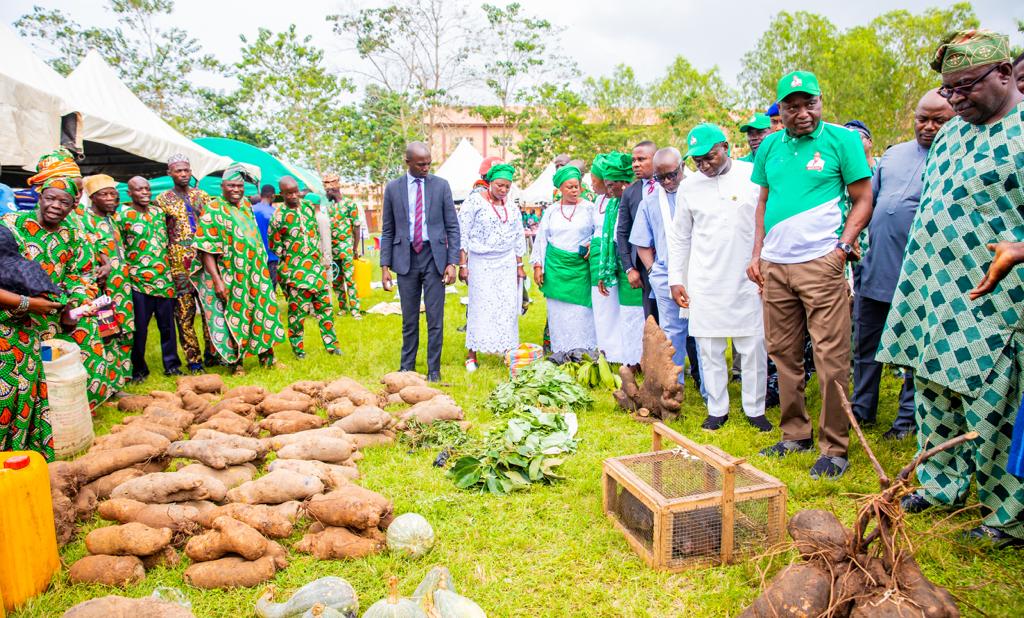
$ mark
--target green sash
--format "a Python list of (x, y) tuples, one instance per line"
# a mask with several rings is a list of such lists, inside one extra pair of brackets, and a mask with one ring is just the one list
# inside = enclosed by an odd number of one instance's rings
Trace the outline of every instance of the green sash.
[[(595, 237), (592, 241), (590, 247), (589, 264), (600, 264), (602, 248), (602, 244), (599, 242), (599, 238)], [(590, 277), (590, 285), (596, 288), (600, 280), (600, 272), (598, 268), (594, 267), (589, 267)]]
[(564, 251), (549, 243), (546, 248), (544, 267), (544, 285), (540, 287), (546, 298), (587, 307), (592, 307), (589, 265), (578, 253)]
[(627, 274), (620, 268), (618, 275), (618, 295), (620, 306), (642, 306), (643, 288), (632, 288), (629, 283)]

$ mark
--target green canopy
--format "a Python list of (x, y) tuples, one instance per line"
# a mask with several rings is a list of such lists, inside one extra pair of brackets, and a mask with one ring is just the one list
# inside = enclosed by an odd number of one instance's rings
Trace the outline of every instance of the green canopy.
[[(226, 138), (216, 137), (200, 137), (192, 141), (213, 152), (238, 162), (253, 165), (260, 169), (260, 185), (269, 184), (276, 186), (281, 177), (288, 176), (294, 177), (300, 188), (323, 193), (323, 187), (315, 172), (287, 164), (270, 154), (250, 144)], [(220, 171), (199, 180), (199, 187), (212, 195), (220, 195)], [(173, 186), (172, 180), (167, 175), (149, 179), (154, 197)], [(247, 182), (245, 188), (245, 195), (255, 195), (259, 193), (259, 187)], [(123, 201), (128, 201), (126, 183), (120, 183), (118, 187)]]

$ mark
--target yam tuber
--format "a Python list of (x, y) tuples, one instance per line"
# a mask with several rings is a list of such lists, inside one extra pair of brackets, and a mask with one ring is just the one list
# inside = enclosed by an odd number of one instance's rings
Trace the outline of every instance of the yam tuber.
[(269, 440), (247, 436), (243, 436), (221, 432), (213, 429), (200, 429), (190, 434), (192, 439), (199, 440), (213, 440), (222, 442), (232, 447), (248, 449), (257, 452), (260, 458), (264, 457), (270, 450), (271, 446)]
[(214, 374), (204, 374), (196, 376), (182, 376), (177, 379), (177, 388), (179, 395), (185, 391), (191, 391), (196, 394), (215, 393), (219, 394), (224, 391), (225, 385), (223, 379), (220, 375)]
[(129, 598), (121, 596), (110, 595), (82, 602), (70, 608), (63, 614), (61, 618), (195, 618), (194, 614), (187, 608), (177, 603), (166, 601), (150, 596), (135, 598)]
[(195, 414), (180, 408), (173, 407), (166, 405), (162, 402), (156, 402), (145, 408), (141, 417), (164, 424), (168, 424), (183, 429), (192, 424)]
[(232, 447), (223, 442), (211, 440), (187, 440), (172, 443), (167, 449), (166, 454), (172, 457), (182, 457), (196, 460), (212, 468), (224, 470), (229, 466), (247, 463), (258, 458), (258, 454), (253, 450)]
[(88, 555), (74, 562), (69, 569), (69, 578), (72, 583), (95, 583), (113, 586), (124, 586), (142, 581), (145, 577), (145, 572), (142, 562), (137, 556)]
[(288, 389), (300, 393), (307, 395), (315, 400), (320, 398), (323, 390), (326, 385), (325, 381), (300, 380), (289, 385)]
[(378, 540), (366, 538), (342, 527), (328, 527), (321, 531), (308, 533), (293, 546), (296, 551), (310, 554), (319, 559), (361, 558), (378, 553), (383, 549), (383, 543)]
[(272, 538), (286, 538), (292, 534), (294, 523), (298, 515), (299, 502), (290, 502), (274, 506), (259, 504), (230, 503), (216, 508), (200, 516), (199, 520), (206, 528), (212, 528), (214, 521), (220, 517), (230, 517), (248, 525), (265, 536)]
[(210, 405), (209, 401), (195, 393), (191, 391), (186, 391), (181, 393), (182, 404), (183, 408), (197, 415), (205, 414)]
[(291, 434), (284, 434), (267, 438), (272, 449), (279, 450), (288, 445), (306, 440), (313, 437), (324, 436), (338, 438), (345, 438), (347, 434), (344, 430), (331, 426), (318, 429), (312, 429), (298, 432)]
[(88, 551), (96, 556), (100, 554), (122, 556), (126, 555), (137, 556), (147, 556), (161, 551), (171, 543), (172, 531), (168, 528), (154, 528), (137, 522), (123, 524), (94, 529), (86, 535), (85, 544)]
[(246, 436), (255, 436), (258, 432), (257, 426), (251, 421), (244, 417), (229, 411), (221, 411), (202, 423), (192, 426), (189, 433), (191, 434), (199, 430), (206, 429), (212, 429), (224, 433)]
[(348, 485), (323, 495), (314, 496), (306, 506), (307, 513), (319, 522), (327, 526), (339, 526), (362, 530), (378, 527), (384, 519), (391, 515), (393, 508), (391, 501), (376, 492), (354, 485)]
[(809, 509), (799, 511), (793, 515), (787, 524), (787, 529), (794, 542), (797, 549), (804, 558), (821, 556), (831, 563), (837, 564), (846, 558), (848, 554), (847, 549), (849, 538), (846, 529), (831, 512), (821, 510)]
[(288, 410), (272, 414), (259, 423), (260, 428), (268, 431), (273, 435), (287, 434), (322, 427), (326, 421), (320, 416), (292, 410)]
[(268, 391), (264, 388), (260, 386), (251, 385), (249, 386), (241, 386), (235, 387), (224, 393), (223, 397), (225, 400), (230, 399), (238, 399), (252, 405), (256, 405), (262, 401), (267, 395)]
[(112, 435), (129, 432), (133, 432), (143, 430), (163, 436), (168, 442), (176, 440), (180, 438), (183, 432), (173, 427), (153, 422), (146, 419), (144, 419), (128, 425), (121, 424), (113, 425), (110, 430)]
[(403, 421), (415, 420), (424, 424), (430, 424), (436, 421), (446, 420), (457, 421), (464, 420), (464, 413), (462, 408), (454, 404), (452, 400), (445, 395), (434, 399), (416, 404), (401, 413), (401, 417)]
[(70, 462), (56, 461), (48, 464), (49, 482), (57, 542), (61, 547), (69, 542), (76, 532), (76, 513), (73, 502), (79, 488), (79, 479), (75, 468)]
[(152, 446), (140, 444), (100, 452), (88, 453), (77, 459), (72, 464), (81, 483), (87, 483), (114, 472), (157, 457), (162, 454), (161, 450)]
[(223, 500), (227, 491), (222, 483), (204, 476), (180, 472), (165, 472), (149, 474), (123, 483), (113, 490), (111, 494), (112, 498), (126, 498), (146, 503), (166, 503), (190, 500), (212, 500), (218, 502)]
[(84, 521), (90, 519), (96, 510), (98, 499), (94, 490), (87, 486), (81, 488), (73, 501), (75, 513), (75, 518), (80, 521)]
[(196, 563), (187, 568), (184, 573), (184, 578), (186, 582), (195, 587), (203, 589), (215, 589), (256, 586), (273, 578), (278, 568), (277, 559), (273, 556), (267, 555), (255, 561), (248, 561), (241, 557), (231, 556), (212, 561)]
[(98, 511), (101, 518), (126, 524), (133, 522), (141, 523), (153, 528), (166, 528), (175, 532), (192, 533), (197, 532), (200, 526), (197, 522), (201, 515), (200, 510), (193, 506), (182, 504), (146, 504), (135, 500), (114, 498), (103, 502), (98, 505)]
[(125, 412), (130, 412), (141, 411), (154, 402), (154, 398), (149, 395), (129, 395), (119, 399), (117, 403), (118, 410)]
[(398, 394), (403, 402), (410, 404), (415, 404), (430, 400), (437, 396), (445, 395), (440, 391), (431, 387), (423, 385), (411, 385), (401, 389)]
[(317, 460), (329, 463), (339, 463), (345, 461), (351, 456), (353, 449), (353, 443), (346, 438), (340, 438), (324, 436), (312, 436), (287, 445), (276, 451), (279, 457), (287, 459), (298, 459)]
[(303, 401), (283, 398), (277, 395), (270, 395), (257, 406), (257, 411), (265, 416), (284, 411), (296, 411), (310, 413), (316, 408), (312, 401)]
[(801, 563), (787, 566), (776, 576), (761, 595), (741, 614), (741, 618), (779, 618), (783, 617), (800, 618), (823, 615), (829, 610), (832, 580), (829, 574), (811, 563)]
[(203, 464), (196, 463), (182, 467), (179, 471), (207, 477), (218, 481), (224, 484), (227, 489), (233, 488), (245, 482), (251, 481), (255, 476), (257, 471), (256, 467), (250, 463), (245, 463), (238, 465), (230, 466), (224, 469), (215, 469)]
[(96, 438), (89, 452), (109, 450), (142, 444), (151, 446), (161, 449), (166, 449), (172, 441), (163, 435), (139, 427), (129, 426), (122, 432), (109, 434)]
[(327, 405), (326, 409), (329, 419), (339, 419), (347, 416), (354, 412), (356, 407), (348, 397), (339, 397)]
[(171, 545), (156, 553), (146, 556), (141, 556), (140, 558), (147, 573), (154, 568), (160, 567), (173, 568), (179, 566), (181, 559), (177, 551)]
[(165, 401), (175, 406), (180, 407), (181, 401), (180, 397), (177, 393), (168, 391), (158, 390), (153, 390), (148, 393), (154, 400)]
[(317, 477), (304, 475), (288, 470), (281, 470), (273, 471), (258, 479), (243, 484), (227, 492), (228, 499), (232, 502), (238, 502), (250, 504), (278, 504), (294, 500), (304, 500), (314, 495), (322, 493), (324, 488), (323, 484)]
[(347, 433), (353, 434), (362, 433), (368, 434), (377, 433), (392, 426), (395, 420), (389, 413), (376, 406), (359, 406), (351, 413), (332, 425), (342, 429)]
[(268, 471), (272, 471), (280, 469), (287, 469), (304, 475), (317, 477), (323, 482), (326, 488), (333, 489), (349, 484), (349, 480), (353, 478), (359, 472), (344, 466), (326, 463), (314, 460), (283, 459), (279, 458), (269, 464)]
[(356, 449), (362, 449), (390, 445), (394, 443), (394, 434), (385, 431), (381, 433), (367, 434), (349, 434), (347, 437)]
[(143, 471), (133, 468), (126, 468), (102, 477), (82, 487), (80, 493), (85, 492), (89, 492), (98, 500), (105, 500), (109, 498), (111, 493), (118, 485), (134, 478), (137, 478), (145, 475)]
[(428, 386), (425, 377), (421, 374), (410, 371), (402, 371), (398, 372), (392, 372), (384, 375), (380, 380), (388, 393), (398, 393), (404, 388), (410, 386)]
[(214, 530), (195, 536), (188, 541), (185, 548), (186, 555), (194, 562), (204, 562), (217, 559), (231, 553), (240, 555), (247, 560), (255, 560), (263, 556), (267, 550), (267, 539), (254, 528), (236, 519), (226, 516), (222, 516), (213, 520)]

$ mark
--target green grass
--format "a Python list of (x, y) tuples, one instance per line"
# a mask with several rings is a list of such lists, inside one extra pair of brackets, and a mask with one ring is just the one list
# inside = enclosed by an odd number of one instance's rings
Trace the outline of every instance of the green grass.
[[(388, 576), (398, 576), (402, 593), (409, 594), (433, 563), (450, 567), (460, 592), (476, 600), (490, 616), (725, 616), (738, 614), (758, 593), (764, 560), (670, 574), (647, 569), (601, 511), (601, 463), (605, 458), (650, 450), (650, 429), (616, 410), (609, 392), (599, 392), (594, 410), (580, 414), (580, 449), (562, 468), (566, 481), (499, 498), (458, 491), (431, 462), (435, 452), (406, 453), (400, 446), (369, 450), (360, 467), (365, 485), (393, 499), (397, 512), (417, 511), (433, 524), (438, 540), (431, 554), (417, 561), (386, 554), (355, 561), (321, 561), (293, 552), (290, 566), (273, 581), (283, 594), (323, 575), (344, 576), (357, 590), (362, 610), (384, 596)], [(925, 514), (907, 517), (923, 570), (934, 582), (948, 587), (959, 598), (964, 615), (1015, 616), (1024, 577), (1024, 552), (990, 551), (959, 541), (958, 532), (975, 524), (978, 510), (943, 521), (941, 515)], [(789, 487), (788, 513), (807, 508), (828, 508), (849, 524), (855, 515), (855, 496), (877, 491), (878, 481), (855, 438), (851, 447), (851, 471), (839, 482), (812, 482), (807, 472), (816, 456), (806, 453), (780, 461), (760, 458), (755, 453), (778, 437), (758, 433), (743, 421), (736, 386), (732, 385), (732, 420), (714, 435), (700, 430), (705, 411), (698, 394), (688, 390), (682, 417), (672, 426), (700, 442), (712, 443), (783, 480)], [(376, 389), (379, 375), (399, 367), (400, 316), (368, 316), (361, 321), (339, 316), (336, 326), (345, 354), (337, 358), (324, 354), (314, 321), (307, 322), (307, 360), (297, 361), (286, 344), (278, 347), (278, 357), (288, 368), (278, 371), (259, 369), (253, 358), (247, 362), (248, 376), (226, 379), (229, 385), (259, 384), (275, 391), (298, 379), (328, 379), (344, 373)], [(80, 601), (109, 594), (145, 596), (159, 586), (180, 587), (190, 599), (197, 617), (249, 616), (262, 588), (201, 592), (182, 583), (184, 563), (177, 568), (152, 570), (141, 584), (124, 589), (68, 584), (66, 570), (57, 575), (49, 590), (12, 615), (18, 617), (56, 616)], [(454, 296), (447, 297), (443, 372), (446, 388), (466, 410), (477, 434), (495, 420), (481, 406), (491, 389), (508, 375), (499, 358), (482, 356), (480, 370), (468, 376), (462, 368), (464, 310)], [(879, 438), (895, 413), (899, 383), (888, 374), (883, 383), (880, 427), (867, 433), (883, 465), (893, 474), (913, 456), (913, 443), (889, 444)], [(159, 374), (158, 336), (153, 328), (149, 361), (154, 376), (131, 392), (173, 388), (173, 382)], [(545, 305), (536, 301), (521, 322), (521, 340), (540, 342)], [(96, 417), (97, 434), (105, 433), (121, 415), (108, 405)], [(81, 534), (61, 552), (65, 565), (86, 554)], [(817, 382), (807, 388), (810, 410), (819, 409)], [(392, 296), (378, 291), (363, 304), (365, 308)], [(418, 369), (425, 371), (425, 327)], [(97, 518), (81, 527), (83, 532), (105, 524)], [(778, 408), (769, 411), (769, 419), (778, 422)], [(768, 571), (774, 572), (783, 560), (776, 559)], [(299, 531), (286, 545), (302, 537)]]

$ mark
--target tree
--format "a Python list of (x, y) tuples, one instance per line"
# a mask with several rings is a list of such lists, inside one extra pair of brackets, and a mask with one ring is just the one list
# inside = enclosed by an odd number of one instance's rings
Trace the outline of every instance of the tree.
[(60, 74), (68, 75), (89, 49), (94, 47), (139, 98), (164, 119), (187, 134), (194, 133), (194, 113), (209, 92), (191, 82), (192, 74), (201, 69), (219, 71), (223, 68), (211, 55), (203, 54), (199, 41), (180, 28), (161, 29), (155, 25), (157, 17), (173, 13), (173, 0), (109, 0), (108, 9), (115, 15), (116, 25), (106, 28), (84, 27), (56, 9), (48, 10), (35, 5), (31, 12), (16, 20), (15, 25), (22, 35), (53, 47), (48, 51), (49, 62)]
[(701, 72), (682, 56), (677, 56), (669, 66), (665, 75), (650, 87), (650, 100), (653, 106), (659, 109), (670, 130), (661, 138), (667, 141), (672, 137), (684, 136), (696, 125), (702, 122), (711, 122), (719, 125), (728, 132), (735, 123), (737, 94), (723, 81), (716, 66), (706, 72)]
[(261, 27), (252, 42), (244, 35), (240, 37), (243, 44), (241, 60), (234, 65), (241, 92), (246, 93), (242, 108), (251, 122), (263, 128), (273, 145), (285, 156), (307, 164), (319, 172), (339, 166), (339, 143), (343, 138), (338, 100), (342, 93), (353, 90), (351, 83), (329, 71), (325, 64), (323, 50), (312, 44), (310, 36), (300, 37), (293, 23), (286, 30), (276, 33)]

